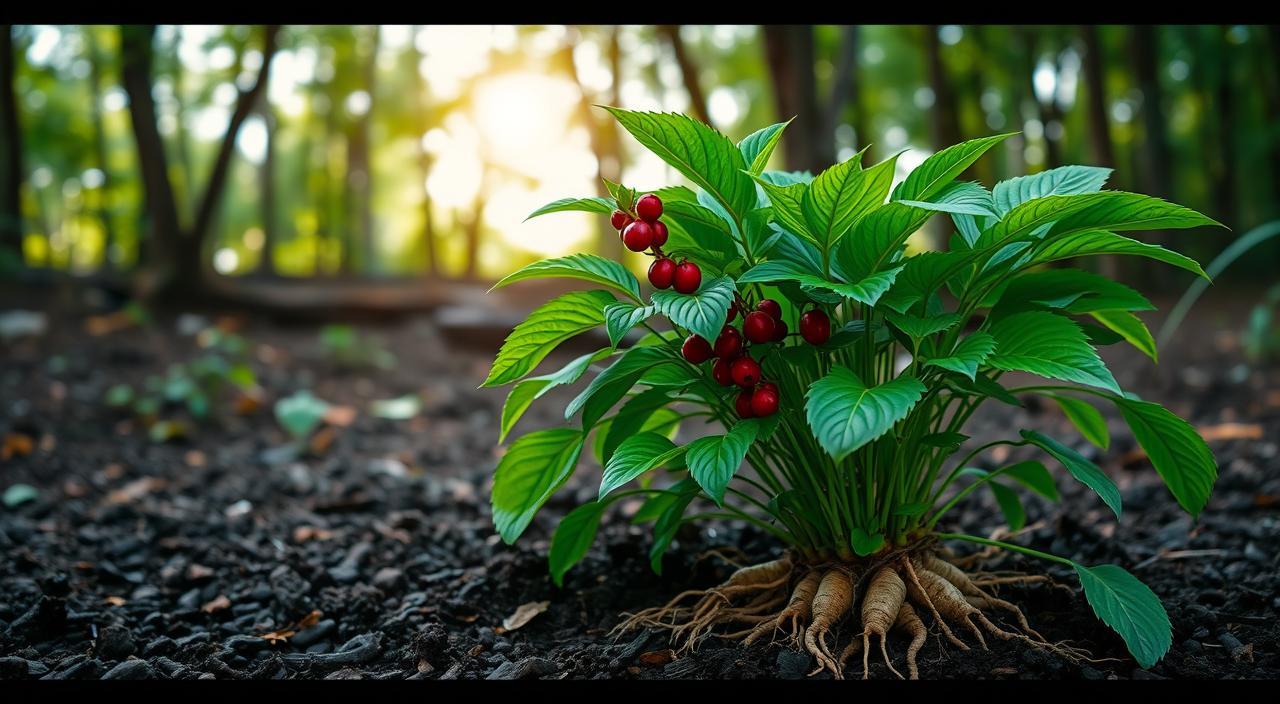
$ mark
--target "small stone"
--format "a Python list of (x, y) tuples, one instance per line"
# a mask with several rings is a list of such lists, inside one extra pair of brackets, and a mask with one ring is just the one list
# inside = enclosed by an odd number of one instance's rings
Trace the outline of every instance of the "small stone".
[(297, 647), (305, 649), (325, 638), (336, 628), (336, 622), (331, 619), (326, 619), (317, 623), (311, 627), (301, 631), (291, 638), (290, 642)]
[(796, 651), (789, 648), (785, 648), (779, 652), (776, 662), (780, 678), (796, 680), (804, 678), (810, 669), (812, 657), (808, 653)]
[(1090, 680), (1102, 680), (1106, 679), (1106, 673), (1095, 668), (1086, 665), (1081, 667), (1081, 675), (1083, 679)]
[(1259, 563), (1268, 563), (1268, 558), (1265, 552), (1258, 547), (1254, 542), (1251, 541), (1246, 544), (1244, 551), (1244, 556), (1249, 560)]
[(154, 678), (154, 672), (149, 664), (145, 660), (131, 659), (122, 662), (101, 676), (101, 680), (142, 680)]
[(343, 668), (328, 675), (323, 679), (330, 680), (360, 680), (365, 677), (360, 671), (350, 668)]
[(224, 641), (224, 646), (240, 652), (252, 652), (268, 646), (268, 640), (259, 637), (248, 635), (237, 635), (229, 638)]
[(1189, 639), (1183, 643), (1182, 649), (1189, 654), (1198, 654), (1202, 652), (1203, 648), (1202, 644), (1198, 641), (1193, 639)]
[(403, 580), (403, 571), (392, 567), (385, 567), (377, 571), (373, 578), (373, 585), (385, 591), (392, 590), (399, 586)]
[(544, 676), (554, 673), (559, 669), (556, 663), (545, 658), (537, 657), (530, 657), (516, 663), (508, 662), (500, 666), (488, 675), (485, 679), (492, 680), (513, 680)]
[(105, 660), (122, 660), (135, 652), (136, 647), (130, 632), (127, 628), (117, 625), (111, 625), (102, 629), (99, 633), (95, 647), (95, 654)]
[(0, 679), (16, 679), (30, 677), (41, 677), (49, 672), (49, 668), (42, 663), (15, 656), (0, 657)]
[(142, 653), (143, 657), (148, 658), (159, 656), (166, 656), (172, 654), (177, 651), (178, 645), (173, 639), (166, 636), (162, 636), (153, 640), (145, 646)]

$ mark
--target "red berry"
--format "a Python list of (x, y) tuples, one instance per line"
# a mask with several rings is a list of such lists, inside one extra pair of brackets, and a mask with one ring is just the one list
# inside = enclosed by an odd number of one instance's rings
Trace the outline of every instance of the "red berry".
[(762, 386), (753, 393), (750, 400), (752, 414), (756, 416), (765, 417), (773, 414), (778, 410), (779, 402), (779, 395), (775, 387)]
[(734, 360), (730, 366), (730, 370), (733, 382), (742, 387), (748, 388), (756, 385), (760, 378), (761, 371), (759, 364), (755, 360), (748, 356), (743, 356)]
[(776, 301), (772, 299), (763, 299), (756, 305), (756, 310), (763, 312), (776, 321), (782, 321), (782, 312), (780, 304)]
[(633, 218), (622, 210), (616, 210), (612, 213), (610, 222), (615, 229), (620, 231), (633, 221)]
[(722, 386), (730, 386), (733, 382), (729, 363), (722, 359), (718, 359), (713, 363), (712, 372), (714, 380)]
[(788, 333), (788, 327), (784, 320), (777, 320), (775, 325), (773, 341), (780, 342), (784, 340)]
[(666, 244), (668, 237), (668, 229), (666, 225), (660, 221), (654, 221), (651, 225), (653, 229), (653, 245), (656, 247), (660, 247)]
[(651, 246), (653, 239), (653, 229), (648, 223), (641, 221), (636, 221), (626, 226), (622, 234), (624, 244), (629, 249), (636, 252), (641, 252), (647, 249)]
[(672, 285), (674, 278), (676, 267), (674, 260), (666, 258), (659, 258), (652, 263), (648, 270), (648, 279), (653, 286), (658, 289), (667, 289)]
[(769, 391), (773, 393), (779, 393), (778, 387), (774, 383), (770, 382), (763, 382), (758, 386), (758, 390), (765, 391)]
[(709, 342), (701, 336), (696, 334), (691, 334), (684, 342), (682, 348), (682, 353), (685, 359), (694, 364), (699, 364), (713, 357), (714, 352)]
[(748, 314), (744, 320), (743, 327), (743, 333), (748, 340), (755, 343), (763, 343), (771, 341), (775, 333), (777, 322), (765, 312), (756, 310)]
[(701, 282), (701, 273), (699, 268), (696, 263), (685, 261), (678, 265), (675, 272), (674, 287), (677, 292), (684, 294), (691, 294), (697, 291)]
[(735, 398), (735, 408), (739, 416), (743, 418), (749, 418), (755, 415), (753, 408), (753, 393), (751, 389), (745, 389)]
[(726, 317), (725, 324), (727, 325), (731, 323), (737, 316), (738, 312), (736, 303), (731, 303), (727, 312)]
[(822, 310), (814, 309), (803, 314), (799, 320), (799, 328), (801, 336), (810, 344), (817, 345), (824, 343), (830, 336), (830, 320)]
[(726, 325), (722, 330), (715, 342), (714, 349), (716, 356), (726, 361), (730, 361), (737, 357), (741, 352), (743, 344), (741, 335), (736, 328)]
[(663, 208), (661, 200), (655, 195), (648, 194), (641, 197), (636, 204), (636, 212), (640, 219), (649, 223), (655, 222), (663, 214)]

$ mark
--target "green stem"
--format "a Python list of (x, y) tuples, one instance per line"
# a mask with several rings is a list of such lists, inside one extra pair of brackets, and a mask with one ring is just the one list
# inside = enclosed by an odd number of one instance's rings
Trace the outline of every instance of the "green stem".
[(964, 534), (950, 533), (935, 533), (936, 537), (942, 540), (959, 540), (997, 547), (1021, 553), (1073, 567), (1075, 567), (1075, 563), (1068, 559), (1021, 546), (1009, 543)]

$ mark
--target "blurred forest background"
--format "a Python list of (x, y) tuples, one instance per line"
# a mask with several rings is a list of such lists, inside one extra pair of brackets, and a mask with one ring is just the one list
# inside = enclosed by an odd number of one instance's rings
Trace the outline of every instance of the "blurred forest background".
[[(1070, 163), (1114, 167), (1108, 187), (1158, 195), (1202, 211), (1233, 229), (1173, 241), (1174, 248), (1205, 261), (1241, 233), (1280, 214), (1280, 26), (80, 26), (0, 25), (0, 268), (24, 278), (150, 279), (151, 285), (192, 292), (218, 281), (445, 281), (493, 279), (530, 260), (588, 250), (642, 264), (641, 256), (625, 253), (604, 219), (577, 212), (522, 222), (528, 213), (555, 198), (601, 194), (601, 176), (644, 190), (683, 180), (621, 132), (595, 104), (689, 112), (736, 140), (761, 126), (793, 117), (773, 168), (818, 170), (870, 144), (869, 164), (904, 148), (899, 177), (943, 145), (998, 132), (1021, 131), (972, 173), (985, 184)], [(1233, 276), (1272, 281), (1280, 251), (1275, 240), (1233, 269)]]

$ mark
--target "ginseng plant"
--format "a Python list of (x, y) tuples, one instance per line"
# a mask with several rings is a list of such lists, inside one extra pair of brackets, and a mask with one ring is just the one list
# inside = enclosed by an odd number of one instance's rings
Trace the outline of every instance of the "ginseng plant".
[[(548, 560), (555, 583), (589, 551), (604, 511), (624, 497), (645, 497), (632, 522), (653, 524), (652, 567), (656, 571), (680, 524), (714, 518), (746, 521), (785, 543), (783, 558), (741, 569), (716, 588), (683, 592), (668, 604), (630, 615), (617, 629), (668, 628), (675, 646), (689, 651), (711, 633), (750, 644), (768, 637), (803, 648), (838, 679), (848, 658), (861, 651), (865, 678), (872, 635), (893, 673), (884, 638), (895, 627), (911, 638), (905, 663), (913, 679), (929, 621), (957, 648), (967, 650), (993, 636), (1079, 660), (1090, 654), (1037, 634), (1019, 608), (991, 591), (1012, 578), (966, 572), (976, 558), (961, 558), (942, 543), (969, 540), (1074, 567), (1096, 616), (1118, 632), (1141, 667), (1155, 664), (1171, 646), (1171, 625), (1156, 594), (1118, 565), (1087, 566), (1014, 543), (944, 531), (950, 511), (974, 491), (991, 491), (1014, 531), (1026, 521), (1018, 491), (1058, 500), (1054, 474), (1034, 458), (986, 471), (971, 464), (994, 447), (1028, 447), (1094, 491), (1119, 520), (1121, 493), (1105, 472), (1068, 444), (1032, 429), (977, 445), (962, 430), (985, 401), (1020, 405), (1019, 396), (1040, 395), (1059, 405), (1086, 440), (1105, 448), (1110, 441), (1098, 403), (1114, 404), (1180, 506), (1195, 517), (1205, 505), (1217, 474), (1215, 458), (1195, 429), (1169, 411), (1121, 389), (1094, 347), (1125, 341), (1155, 360), (1153, 339), (1136, 312), (1154, 307), (1129, 287), (1081, 269), (1046, 265), (1100, 254), (1143, 256), (1205, 276), (1197, 262), (1170, 250), (1117, 233), (1218, 224), (1189, 209), (1148, 196), (1101, 189), (1111, 170), (1071, 165), (985, 187), (956, 178), (1008, 134), (972, 140), (934, 153), (893, 188), (897, 156), (864, 168), (859, 154), (816, 175), (764, 169), (787, 124), (775, 124), (734, 142), (688, 116), (606, 108), (632, 136), (693, 183), (646, 194), (606, 181), (611, 198), (558, 199), (529, 216), (581, 210), (609, 217), (629, 250), (651, 254), (649, 297), (621, 263), (584, 253), (535, 262), (502, 279), (495, 288), (538, 277), (570, 277), (594, 284), (594, 290), (567, 293), (538, 308), (506, 338), (484, 386), (515, 383), (501, 413), (501, 443), (530, 404), (553, 388), (595, 375), (564, 411), (568, 425), (528, 433), (516, 440), (498, 462), (491, 496), (494, 525), (507, 544), (519, 538), (543, 503), (569, 479), (589, 441), (604, 467), (598, 499), (567, 514), (553, 533)], [(557, 344), (602, 325), (612, 345), (578, 358), (554, 373), (526, 378)], [(907, 256), (906, 241), (933, 216), (948, 217), (955, 230), (946, 249)], [(837, 656), (828, 632), (847, 616), (857, 635)], [(713, 431), (682, 446), (672, 442), (679, 426), (710, 423)], [(1008, 387), (1000, 379), (1015, 370), (1060, 382)], [(647, 332), (628, 348), (619, 344), (638, 325)]]

